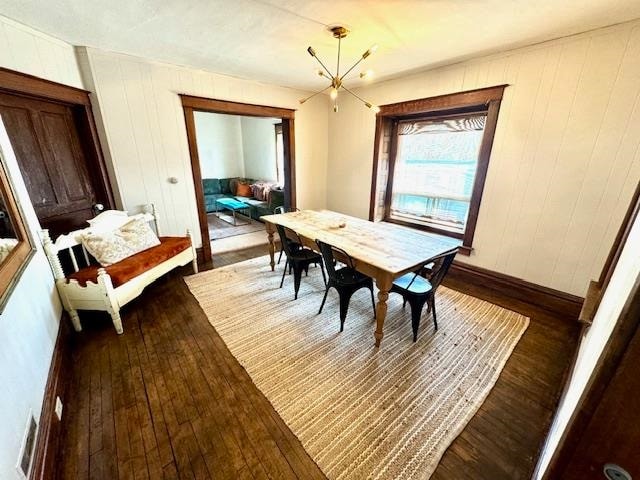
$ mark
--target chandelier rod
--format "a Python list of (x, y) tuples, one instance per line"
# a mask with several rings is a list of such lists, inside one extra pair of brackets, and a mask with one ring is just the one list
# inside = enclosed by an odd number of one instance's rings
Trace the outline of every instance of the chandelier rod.
[(363, 103), (369, 108), (372, 108), (373, 106), (371, 103), (365, 100), (361, 97), (349, 89), (343, 86), (342, 84), (342, 88), (353, 96), (359, 100)]
[(315, 51), (310, 45), (307, 50), (310, 55), (314, 58), (315, 58), (318, 63), (322, 66), (332, 80), (333, 76), (330, 71), (321, 60), (320, 60)]
[(364, 60), (364, 57), (360, 57), (342, 76), (340, 78), (341, 81), (360, 63)]
[(331, 88), (331, 84), (330, 86), (324, 88), (299, 101), (300, 105), (301, 104), (316, 96), (317, 95), (322, 93)]
[(339, 36), (338, 39), (338, 47), (337, 60), (336, 75), (334, 76), (338, 77), (340, 76), (339, 71), (340, 73), (340, 62), (341, 44), (341, 40), (342, 36)]

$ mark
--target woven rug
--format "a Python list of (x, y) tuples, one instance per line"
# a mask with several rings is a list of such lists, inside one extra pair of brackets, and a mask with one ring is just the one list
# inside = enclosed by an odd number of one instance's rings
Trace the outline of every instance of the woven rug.
[(284, 288), (278, 289), (283, 266), (271, 273), (266, 256), (184, 278), (187, 285), (230, 350), (329, 479), (427, 479), (434, 471), (443, 453), (479, 408), (495, 383), (505, 363), (528, 325), (528, 318), (500, 307), (443, 287), (437, 292), (438, 332), (434, 331), (431, 315), (423, 315), (417, 343), (412, 342), (409, 305), (403, 310), (400, 295), (390, 294), (382, 346), (378, 350), (373, 346), (375, 325), (369, 292), (363, 288), (352, 297), (344, 332), (339, 332), (338, 300), (336, 291), (331, 290), (322, 314), (317, 315), (324, 289), (319, 269), (311, 266), (308, 277), (303, 277), (298, 300), (294, 301), (293, 276), (286, 276)]
[(248, 219), (242, 215), (238, 215), (238, 225), (234, 225), (228, 222), (233, 222), (233, 218), (231, 215), (221, 214), (227, 221), (218, 218), (217, 214), (207, 214), (210, 238), (211, 241), (215, 240), (222, 239), (259, 231), (265, 232), (265, 227), (262, 223), (252, 219), (247, 223)]
[[(264, 245), (264, 251), (268, 252), (268, 240), (267, 233), (264, 230), (216, 240), (211, 242), (211, 250), (214, 257), (218, 254), (242, 250), (262, 245)], [(279, 239), (275, 239), (277, 254), (279, 254)]]

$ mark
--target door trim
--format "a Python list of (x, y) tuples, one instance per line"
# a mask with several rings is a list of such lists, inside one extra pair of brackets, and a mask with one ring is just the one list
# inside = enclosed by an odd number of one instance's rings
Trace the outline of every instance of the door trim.
[[(587, 384), (551, 458), (546, 472), (543, 478), (549, 480), (562, 477), (563, 472), (569, 467), (572, 456), (580, 441), (596, 408), (601, 400), (636, 331), (640, 326), (640, 278), (635, 284), (628, 298)], [(632, 227), (640, 213), (640, 183), (639, 181), (599, 277), (593, 294), (596, 296), (590, 309), (589, 323), (583, 323), (579, 338), (582, 340), (593, 319), (608, 286)], [(565, 398), (572, 377), (575, 370), (580, 345), (579, 343), (565, 383), (560, 402)], [(537, 471), (542, 467), (538, 463), (535, 473), (543, 473)]]
[(15, 93), (40, 98), (38, 99), (52, 100), (70, 104), (86, 105), (90, 105), (89, 92), (85, 90), (20, 72), (0, 67), (0, 90), (11, 93)]
[(92, 110), (89, 91), (19, 72), (0, 67), (0, 92), (7, 94), (28, 97), (36, 100), (60, 103), (71, 107), (82, 145), (90, 170), (97, 196), (104, 202), (107, 209), (114, 208), (115, 204), (113, 193)]
[(289, 207), (296, 207), (295, 162), (295, 135), (294, 124), (295, 110), (269, 106), (242, 103), (180, 94), (180, 98), (183, 106), (194, 186), (202, 243), (202, 261), (209, 262), (212, 256), (211, 247), (202, 181), (202, 176), (197, 146), (194, 111), (259, 117), (282, 118), (283, 132), (285, 189), (285, 205)]

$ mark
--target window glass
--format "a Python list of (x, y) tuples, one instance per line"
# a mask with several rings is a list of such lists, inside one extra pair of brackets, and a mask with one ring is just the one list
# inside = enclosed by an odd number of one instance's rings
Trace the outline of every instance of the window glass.
[(464, 233), (468, 215), (487, 114), (472, 114), (462, 116), (437, 119), (399, 122), (398, 128), (397, 149), (393, 175), (391, 203), (389, 211), (389, 218), (426, 225), (456, 233)]
[(282, 124), (275, 124), (276, 146), (276, 163), (277, 181), (280, 185), (284, 185), (284, 150), (283, 137)]

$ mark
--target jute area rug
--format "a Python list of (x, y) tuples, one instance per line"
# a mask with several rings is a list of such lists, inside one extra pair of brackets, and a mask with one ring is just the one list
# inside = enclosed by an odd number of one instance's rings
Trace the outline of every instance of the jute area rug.
[[(268, 238), (263, 226), (262, 230), (250, 233), (247, 233), (231, 237), (215, 240), (211, 242), (211, 249), (215, 260), (215, 255), (218, 254), (241, 250), (257, 246), (264, 245), (265, 247), (264, 251), (268, 252)], [(277, 247), (277, 254), (279, 254), (279, 240), (276, 239)]]
[(430, 315), (424, 314), (417, 343), (412, 342), (409, 305), (403, 310), (400, 295), (390, 294), (382, 346), (378, 350), (373, 346), (375, 325), (369, 293), (365, 288), (352, 297), (344, 332), (340, 333), (337, 292), (331, 291), (322, 314), (317, 315), (324, 288), (319, 268), (310, 267), (309, 277), (303, 277), (298, 300), (294, 301), (293, 276), (286, 276), (284, 288), (278, 289), (283, 265), (271, 273), (266, 256), (184, 278), (187, 285), (230, 350), (325, 474), (332, 479), (427, 479), (433, 472), (446, 449), (478, 410), (496, 381), (504, 365), (529, 323), (527, 317), (443, 287), (438, 290), (437, 303), (439, 329), (435, 333)]
[(227, 238), (258, 231), (263, 231), (266, 238), (265, 225), (253, 219), (248, 219), (243, 215), (238, 215), (238, 225), (233, 225), (228, 222), (232, 221), (232, 215), (221, 214), (227, 221), (224, 221), (217, 216), (218, 214), (207, 214), (210, 240), (215, 240)]

